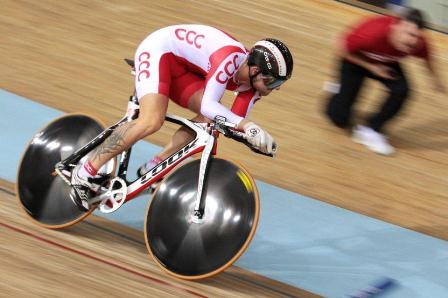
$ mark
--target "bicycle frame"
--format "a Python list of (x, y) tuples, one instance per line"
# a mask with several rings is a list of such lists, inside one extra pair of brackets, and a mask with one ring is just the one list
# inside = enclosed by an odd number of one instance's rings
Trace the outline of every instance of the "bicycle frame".
[[(206, 123), (195, 123), (183, 118), (167, 114), (164, 120), (188, 127), (196, 133), (195, 138), (176, 152), (167, 158), (150, 170), (143, 176), (131, 182), (126, 178), (132, 147), (121, 153), (118, 171), (116, 177), (122, 178), (126, 185), (126, 194), (125, 199), (120, 206), (136, 197), (141, 192), (160, 179), (161, 179), (181, 162), (187, 158), (197, 153), (202, 152), (198, 182), (198, 187), (197, 198), (194, 215), (196, 220), (202, 219), (204, 208), (204, 203), (202, 199), (202, 191), (206, 176), (207, 164), (211, 156), (216, 154), (217, 139), (220, 131), (225, 127), (235, 128), (234, 124), (226, 122), (221, 119), (217, 119), (216, 122)], [(56, 172), (62, 177), (61, 170), (79, 162), (79, 160), (98, 146), (118, 127), (137, 118), (139, 113), (139, 107), (137, 99), (134, 93), (129, 100), (126, 115), (118, 122), (105, 130), (87, 144), (61, 162), (56, 165)], [(109, 198), (110, 193), (103, 191), (97, 197), (92, 198), (92, 202), (99, 202)]]

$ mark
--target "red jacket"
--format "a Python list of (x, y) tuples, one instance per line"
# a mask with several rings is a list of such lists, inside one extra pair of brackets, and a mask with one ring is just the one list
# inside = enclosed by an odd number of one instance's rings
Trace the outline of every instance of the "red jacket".
[(376, 17), (371, 17), (359, 24), (343, 36), (342, 45), (349, 53), (355, 54), (359, 54), (371, 61), (376, 62), (391, 63), (396, 62), (409, 55), (416, 56), (421, 58), (428, 59), (429, 55), (429, 48), (427, 40), (423, 37), (420, 37), (419, 43), (412, 53), (409, 54), (395, 49), (389, 41), (388, 36), (391, 29), (391, 25), (400, 20), (399, 18), (390, 16), (374, 16)]

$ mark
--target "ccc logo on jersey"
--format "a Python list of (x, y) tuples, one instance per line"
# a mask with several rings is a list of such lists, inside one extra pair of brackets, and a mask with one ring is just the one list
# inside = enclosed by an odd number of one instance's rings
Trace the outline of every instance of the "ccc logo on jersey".
[(137, 72), (138, 72), (137, 77), (139, 83), (141, 80), (142, 79), (147, 79), (150, 77), (149, 66), (150, 68), (150, 63), (149, 61), (150, 57), (150, 53), (148, 52), (143, 52), (139, 55), (138, 59), (138, 63), (139, 61)]
[(224, 68), (224, 69), (219, 71), (216, 76), (216, 79), (218, 83), (224, 84), (228, 81), (230, 77), (232, 77), (235, 72), (238, 68), (240, 64), (237, 64), (238, 55), (234, 55), (232, 60), (225, 63)]
[(202, 42), (205, 37), (203, 34), (198, 34), (194, 31), (190, 30), (190, 31), (185, 30), (187, 29), (180, 28), (175, 30), (175, 34), (178, 39), (182, 41), (186, 41), (189, 44), (194, 46), (199, 49), (202, 47)]

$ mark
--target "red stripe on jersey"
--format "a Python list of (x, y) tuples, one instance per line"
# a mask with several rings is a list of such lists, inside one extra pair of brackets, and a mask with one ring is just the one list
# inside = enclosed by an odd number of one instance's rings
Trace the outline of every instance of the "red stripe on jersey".
[(226, 86), (226, 90), (234, 91), (238, 89), (239, 85), (236, 84), (233, 80), (229, 79)]
[[(171, 97), (175, 102), (185, 107), (191, 94), (187, 93), (188, 98), (184, 98), (183, 93), (184, 90), (171, 90), (172, 85), (177, 88), (180, 83), (182, 88), (187, 86), (193, 81), (183, 82), (182, 78), (186, 76), (189, 78), (188, 73), (194, 73), (204, 78), (207, 73), (199, 67), (190, 62), (184, 58), (176, 56), (171, 53), (166, 53), (161, 56), (159, 63), (159, 74), (158, 93)], [(196, 90), (201, 88), (201, 86), (194, 85), (196, 86), (192, 92), (194, 93)]]
[(168, 97), (170, 88), (173, 65), (172, 66), (173, 56), (171, 53), (165, 53), (160, 57), (159, 66), (159, 72), (158, 93), (162, 94)]
[(248, 112), (250, 103), (252, 99), (255, 94), (255, 90), (247, 90), (249, 91), (240, 92), (235, 99), (231, 109), (231, 111), (241, 117), (245, 118)]

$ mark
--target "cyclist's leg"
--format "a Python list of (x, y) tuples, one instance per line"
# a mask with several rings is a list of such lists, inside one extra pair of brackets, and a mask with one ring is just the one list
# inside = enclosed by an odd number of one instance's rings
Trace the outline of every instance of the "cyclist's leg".
[[(171, 139), (160, 152), (149, 161), (144, 164), (140, 166), (137, 172), (137, 176), (142, 176), (151, 169), (170, 156), (179, 150), (188, 143), (193, 140), (194, 136), (195, 136), (194, 132), (189, 129), (182, 126), (175, 132)], [(196, 122), (207, 122), (210, 120), (199, 114), (189, 120)], [(202, 97), (202, 89), (199, 95), (195, 95), (195, 97), (198, 96)]]
[[(180, 77), (173, 79), (171, 84), (170, 97), (172, 100), (181, 106), (189, 109), (198, 114), (190, 120), (197, 122), (207, 122), (210, 120), (200, 114), (200, 106), (204, 90), (205, 79), (198, 75), (190, 72), (188, 72)], [(189, 129), (181, 126), (175, 133), (170, 141), (154, 159), (154, 162), (162, 160), (173, 154), (189, 142), (193, 140), (195, 134)]]
[(169, 101), (169, 93), (171, 82), (171, 77), (176, 75), (176, 72), (181, 72), (184, 70), (176, 68), (176, 62), (173, 55), (167, 50), (162, 52), (159, 48), (152, 50), (150, 40), (142, 43), (136, 51), (135, 60), (135, 67), (136, 71), (135, 82), (137, 96), (139, 100), (140, 108), (139, 117), (135, 120), (124, 124), (115, 130), (110, 137), (105, 140), (94, 153), (89, 160), (92, 167), (97, 170), (110, 159), (132, 146), (137, 141), (159, 130), (164, 121)]
[(147, 94), (139, 99), (140, 107), (139, 117), (135, 120), (124, 124), (119, 127), (95, 150), (90, 159), (90, 162), (94, 169), (99, 169), (110, 159), (114, 157), (130, 147), (139, 140), (159, 130), (163, 123), (165, 118), (169, 100), (167, 96), (162, 94)]
[[(79, 207), (84, 210), (89, 208), (89, 200), (93, 186), (90, 182), (100, 168), (109, 160), (130, 147), (139, 140), (159, 130), (164, 121), (169, 100), (168, 98), (170, 87), (171, 77), (176, 77), (176, 62), (170, 49), (170, 45), (165, 36), (158, 34), (148, 36), (140, 45), (135, 54), (135, 86), (136, 92), (140, 105), (139, 117), (133, 121), (124, 123), (115, 129), (110, 136), (91, 153), (88, 160), (83, 163), (76, 166), (72, 173), (71, 183), (73, 187), (74, 192), (71, 196), (74, 203)], [(181, 75), (184, 69), (180, 69)]]
[(160, 94), (146, 94), (140, 100), (140, 111), (139, 118), (130, 122), (125, 123), (119, 127), (97, 148), (86, 162), (76, 166), (72, 173), (71, 182), (73, 188), (70, 194), (70, 197), (74, 204), (78, 206), (81, 210), (86, 211), (90, 209), (90, 199), (92, 195), (92, 191), (95, 187), (91, 179), (95, 176), (97, 171), (109, 160), (127, 149), (140, 139), (159, 130), (164, 120), (168, 103), (168, 96)]
[[(162, 160), (168, 157), (173, 154), (188, 143), (193, 140), (195, 135), (193, 131), (187, 128), (182, 126), (175, 133), (170, 141), (157, 156), (159, 158)], [(195, 122), (209, 122), (209, 119), (205, 117), (199, 113), (194, 117), (189, 120)], [(202, 89), (197, 96), (195, 93), (194, 97), (202, 97), (203, 91)]]
[(87, 178), (95, 175), (97, 171), (109, 160), (127, 149), (139, 140), (159, 130), (164, 121), (169, 100), (168, 97), (173, 69), (172, 65), (175, 61), (170, 51), (169, 47), (164, 46), (164, 40), (150, 36), (139, 45), (134, 58), (136, 71), (135, 80), (135, 87), (140, 106), (139, 116), (136, 120), (123, 124), (119, 127), (97, 148), (89, 155), (89, 160), (84, 163), (79, 172), (81, 178)]

